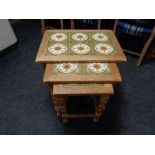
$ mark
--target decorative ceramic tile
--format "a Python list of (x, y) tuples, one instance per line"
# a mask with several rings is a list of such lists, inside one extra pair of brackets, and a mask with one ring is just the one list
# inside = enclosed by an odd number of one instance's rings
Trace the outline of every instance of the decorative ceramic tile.
[(68, 73), (66, 74), (71, 73), (72, 73), (76, 71), (78, 66), (78, 64), (74, 63), (64, 63), (60, 64), (56, 64), (55, 67), (56, 65), (56, 70), (61, 73), (66, 73), (64, 74)]
[(112, 46), (108, 35), (104, 33), (99, 33), (87, 32), (81, 33), (83, 32), (74, 33), (76, 32), (67, 32), (65, 33), (51, 33), (50, 38), (47, 49), (47, 55), (65, 55), (98, 55), (117, 54)]
[(107, 35), (103, 33), (96, 33), (92, 35), (92, 38), (95, 40), (101, 42), (99, 41), (103, 42), (107, 41), (109, 39), (108, 35)]
[(87, 44), (77, 43), (79, 44), (74, 44), (72, 47), (72, 51), (77, 54), (85, 54), (90, 52), (90, 46), (87, 45)]
[(108, 65), (104, 63), (89, 63), (86, 65), (88, 70), (94, 73), (102, 73), (109, 70)]
[(55, 43), (57, 44), (50, 45), (48, 48), (48, 52), (49, 52), (53, 55), (60, 55), (66, 52), (67, 50), (67, 46), (63, 44), (59, 43)]
[(63, 41), (67, 39), (67, 35), (64, 33), (55, 33), (51, 35), (51, 39), (57, 42)]
[(54, 68), (53, 71), (54, 69), (53, 73), (54, 73), (58, 74), (56, 73), (71, 74), (82, 74), (80, 73), (87, 74), (95, 74), (106, 73), (110, 73), (110, 68), (107, 63), (86, 63), (82, 64), (74, 63), (60, 63), (58, 64), (54, 64)]
[(101, 43), (94, 46), (96, 47), (94, 48), (96, 52), (103, 54), (108, 54), (113, 52), (113, 47), (112, 46), (105, 43)]
[(78, 41), (84, 41), (88, 39), (88, 35), (84, 33), (75, 33), (71, 36), (73, 40)]

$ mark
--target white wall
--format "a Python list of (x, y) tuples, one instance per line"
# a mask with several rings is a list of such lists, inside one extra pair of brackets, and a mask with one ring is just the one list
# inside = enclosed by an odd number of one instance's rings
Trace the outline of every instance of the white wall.
[(17, 41), (17, 39), (9, 22), (7, 19), (0, 19), (0, 51), (1, 51), (6, 48), (16, 43)]

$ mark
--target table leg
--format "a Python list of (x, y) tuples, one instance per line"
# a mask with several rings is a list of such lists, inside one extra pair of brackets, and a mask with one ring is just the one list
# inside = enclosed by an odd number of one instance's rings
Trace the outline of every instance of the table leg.
[(64, 124), (65, 123), (69, 122), (68, 121), (67, 113), (66, 106), (66, 97), (62, 96), (59, 96), (59, 104), (60, 110)]
[(105, 107), (109, 99), (109, 96), (100, 96), (98, 105), (97, 105), (94, 118), (94, 122), (97, 122), (98, 121), (100, 117), (103, 113), (105, 109)]
[(59, 97), (55, 96), (53, 96), (53, 100), (56, 113), (59, 118), (61, 115), (60, 107), (59, 102)]

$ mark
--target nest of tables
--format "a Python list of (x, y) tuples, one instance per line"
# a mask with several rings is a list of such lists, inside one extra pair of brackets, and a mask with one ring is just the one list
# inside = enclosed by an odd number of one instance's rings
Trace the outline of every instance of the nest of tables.
[[(122, 82), (122, 79), (118, 68), (117, 63), (126, 61), (126, 58), (112, 30), (47, 30), (44, 34), (39, 50), (37, 55), (36, 62), (43, 64), (45, 71), (43, 79), (43, 82), (49, 85), (53, 101), (57, 116), (62, 118), (63, 122), (68, 122), (68, 119), (77, 118), (92, 118), (95, 122), (99, 120), (100, 117), (104, 111), (105, 107), (108, 102), (110, 96), (114, 93), (113, 88), (114, 84)], [(95, 111), (94, 113), (82, 114), (69, 114), (67, 110), (67, 98), (71, 96), (84, 96), (88, 94), (94, 103)]]

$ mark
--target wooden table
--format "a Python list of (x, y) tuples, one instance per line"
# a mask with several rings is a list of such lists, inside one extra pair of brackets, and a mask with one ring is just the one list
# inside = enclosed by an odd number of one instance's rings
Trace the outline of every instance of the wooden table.
[(119, 62), (125, 62), (126, 58), (121, 47), (120, 46), (117, 40), (113, 31), (109, 30), (46, 30), (44, 34), (37, 56), (36, 61), (38, 63), (48, 63), (69, 62)]
[[(64, 122), (68, 122), (68, 118), (77, 118), (90, 117), (97, 121), (103, 112), (105, 108), (106, 103), (108, 102), (109, 96), (113, 94), (113, 84), (123, 82), (118, 68), (116, 63), (125, 62), (126, 58), (112, 30), (47, 30), (44, 34), (39, 50), (37, 55), (36, 62), (46, 65), (43, 81), (44, 82), (49, 84), (55, 107), (56, 112), (58, 116), (62, 116)], [(94, 99), (95, 109), (95, 113), (86, 115), (82, 114), (78, 115), (73, 114), (71, 115), (67, 114), (66, 103), (66, 97), (74, 95), (79, 96), (86, 95), (90, 95)], [(96, 102), (96, 95), (101, 97)]]

